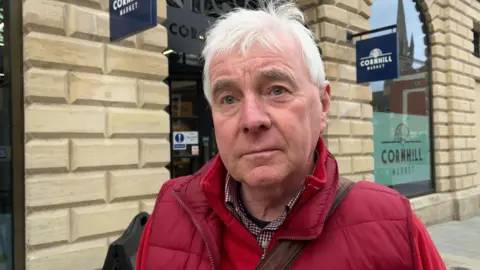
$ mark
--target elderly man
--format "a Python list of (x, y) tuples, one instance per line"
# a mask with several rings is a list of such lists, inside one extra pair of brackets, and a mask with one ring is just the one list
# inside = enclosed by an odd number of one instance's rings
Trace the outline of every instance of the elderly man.
[(357, 270), (446, 269), (424, 226), (412, 211), (408, 200), (389, 188), (369, 182), (359, 182), (354, 185), (347, 180), (339, 180), (337, 164), (321, 136), (326, 127), (330, 101), (330, 86), (325, 77), (322, 60), (311, 32), (306, 28), (303, 13), (292, 3), (271, 3), (258, 10), (238, 9), (220, 18), (208, 32), (204, 51), (204, 92), (211, 106), (219, 154), (195, 174), (170, 180), (162, 186), (153, 212), (147, 224), (141, 241), (137, 259), (137, 270), (173, 269), (300, 269), (353, 269)]

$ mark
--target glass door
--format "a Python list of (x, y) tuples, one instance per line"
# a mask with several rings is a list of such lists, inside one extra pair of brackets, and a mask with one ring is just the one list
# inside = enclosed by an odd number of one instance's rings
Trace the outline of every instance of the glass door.
[(213, 128), (210, 110), (207, 102), (203, 95), (201, 78), (171, 77), (168, 81), (171, 98), (170, 108), (171, 122), (171, 163), (170, 165), (172, 178), (193, 174), (198, 170), (209, 160), (216, 154), (215, 140), (213, 134)]

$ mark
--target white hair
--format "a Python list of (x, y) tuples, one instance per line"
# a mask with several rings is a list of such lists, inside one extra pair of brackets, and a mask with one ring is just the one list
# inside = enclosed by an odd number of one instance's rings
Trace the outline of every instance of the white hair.
[(324, 66), (314, 37), (311, 31), (305, 27), (305, 17), (301, 10), (296, 6), (294, 2), (278, 0), (259, 0), (261, 6), (256, 10), (250, 10), (242, 8), (237, 8), (219, 18), (215, 22), (206, 33), (206, 40), (202, 55), (205, 61), (203, 75), (203, 87), (206, 98), (211, 104), (210, 76), (209, 72), (211, 61), (214, 56), (222, 53), (227, 53), (238, 45), (244, 55), (254, 43), (258, 42), (270, 49), (275, 49), (280, 50), (282, 45), (277, 35), (279, 33), (285, 33), (298, 41), (302, 51), (304, 60), (307, 66), (313, 83), (321, 89), (325, 81), (325, 75)]

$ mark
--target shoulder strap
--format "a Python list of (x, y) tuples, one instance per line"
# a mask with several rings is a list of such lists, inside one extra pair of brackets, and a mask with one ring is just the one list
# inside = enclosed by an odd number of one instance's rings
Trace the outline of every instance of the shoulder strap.
[[(280, 239), (274, 248), (267, 255), (260, 263), (256, 268), (256, 270), (285, 270), (289, 269), (293, 262), (300, 254), (310, 241), (311, 240), (290, 240)], [(340, 204), (345, 197), (349, 190), (351, 189), (355, 182), (350, 180), (341, 178), (339, 182), (339, 186), (337, 191), (335, 197), (334, 201), (326, 217), (325, 221), (329, 218)]]

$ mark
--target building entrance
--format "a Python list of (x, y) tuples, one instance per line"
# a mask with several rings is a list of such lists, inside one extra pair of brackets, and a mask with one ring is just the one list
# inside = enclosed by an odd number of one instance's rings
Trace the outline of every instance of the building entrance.
[(167, 81), (170, 91), (170, 101), (169, 112), (171, 116), (171, 160), (170, 169), (172, 178), (178, 177), (195, 173), (199, 169), (217, 153), (211, 112), (207, 101), (204, 96), (202, 84), (202, 65), (199, 63), (186, 61), (187, 55), (172, 53), (169, 56), (170, 74)]

